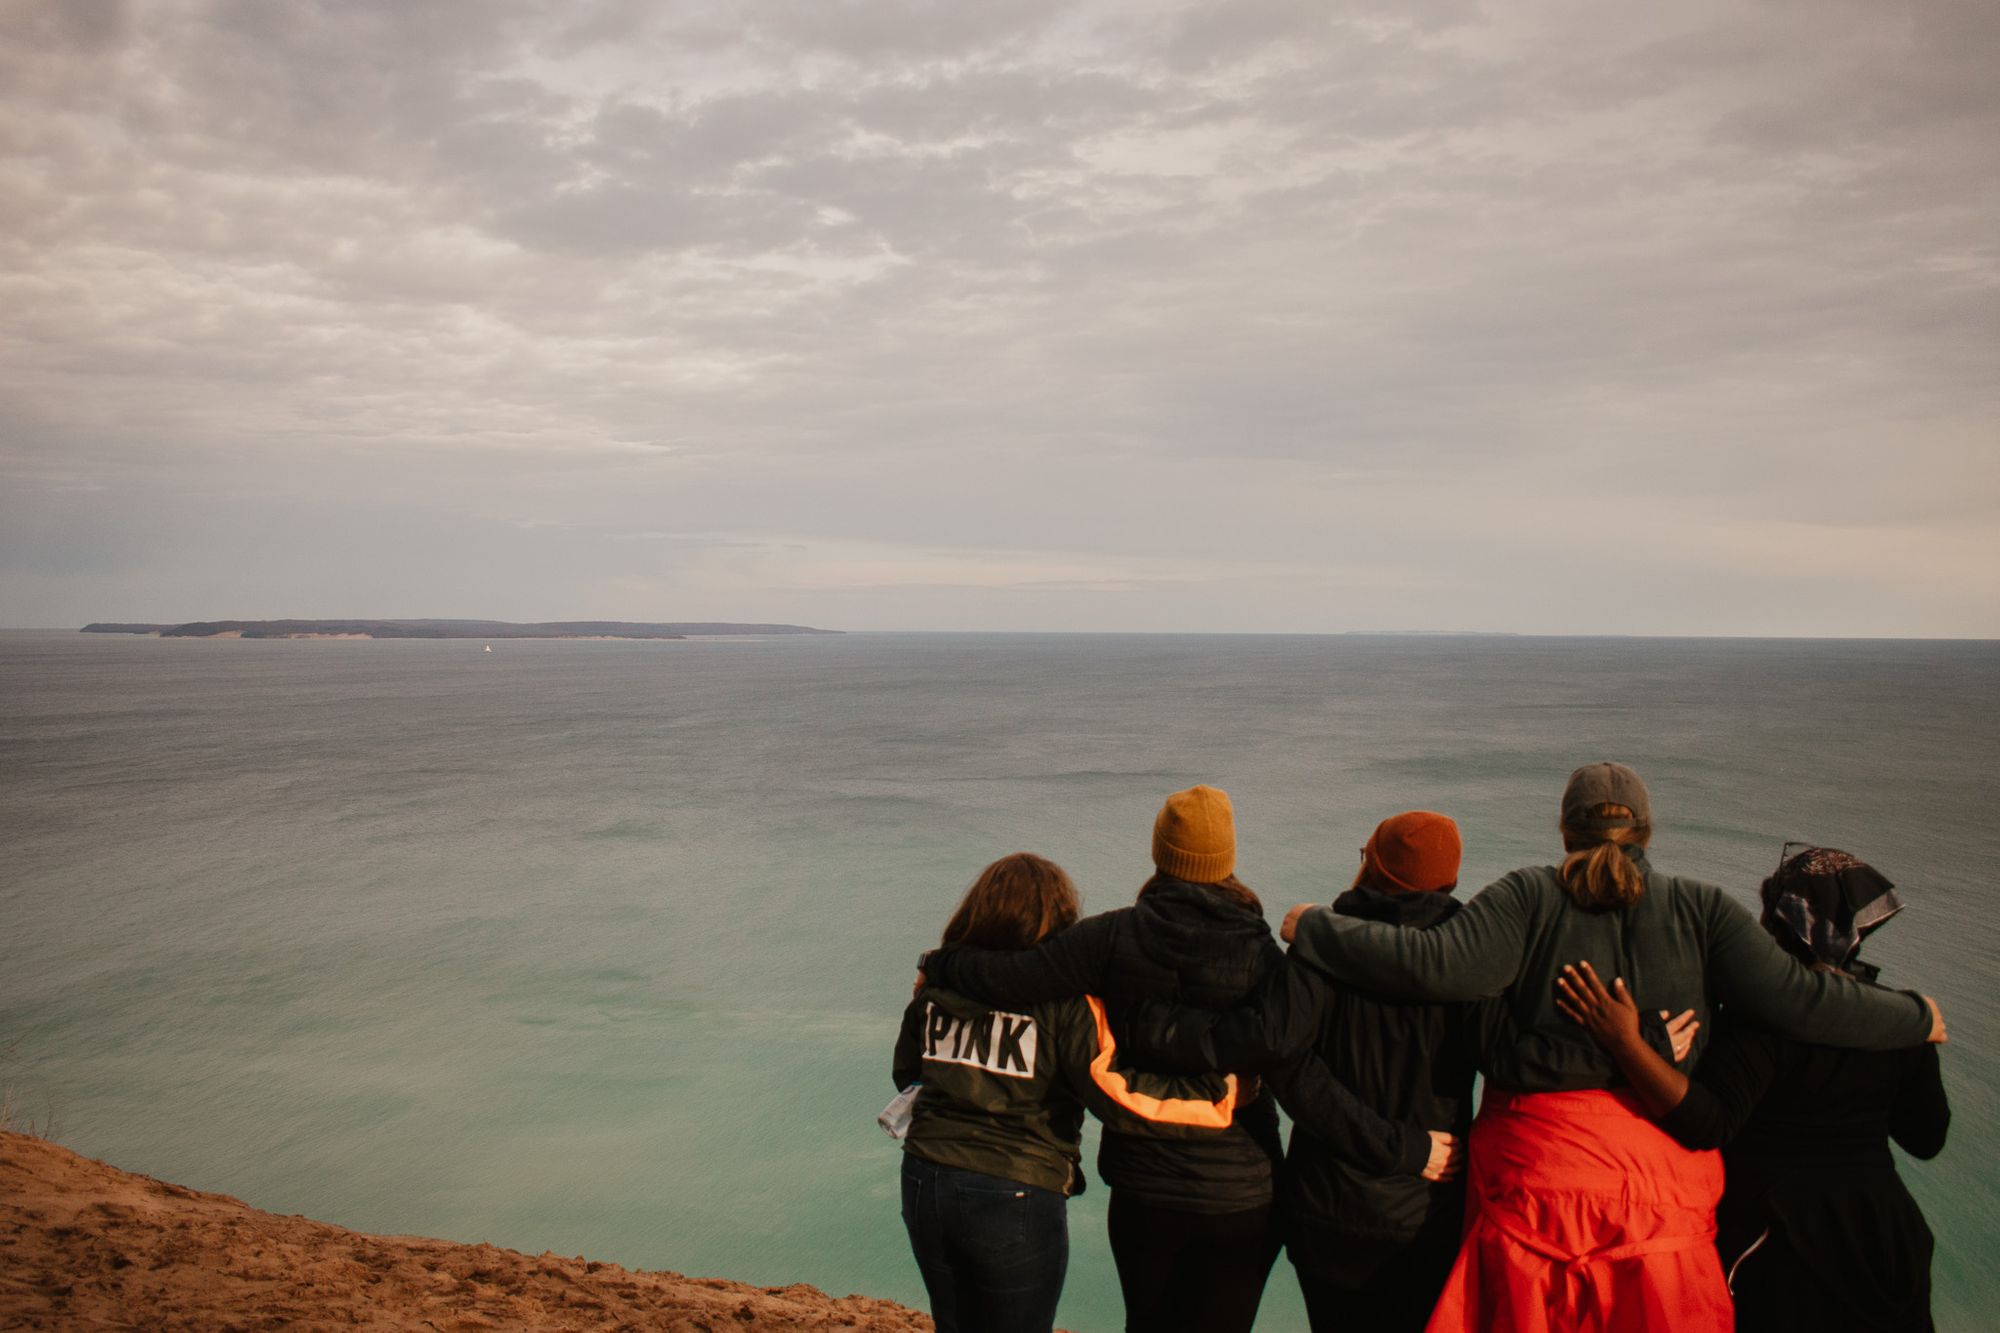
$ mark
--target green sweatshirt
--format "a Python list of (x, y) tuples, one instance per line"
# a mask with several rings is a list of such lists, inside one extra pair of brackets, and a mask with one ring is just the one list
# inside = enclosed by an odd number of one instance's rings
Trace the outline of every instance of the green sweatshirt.
[(1572, 904), (1553, 865), (1518, 869), (1485, 888), (1451, 919), (1426, 930), (1410, 930), (1314, 908), (1299, 921), (1290, 956), (1346, 984), (1406, 999), (1455, 1002), (1504, 992), (1521, 1042), (1516, 1068), (1520, 1092), (1601, 1088), (1622, 1082), (1607, 1056), (1555, 1007), (1555, 982), (1564, 965), (1588, 960), (1606, 982), (1622, 977), (1641, 1010), (1693, 1008), (1702, 1022), (1694, 1055), (1699, 1058), (1718, 1002), (1748, 1021), (1801, 1041), (1852, 1049), (1887, 1050), (1923, 1044), (1931, 1029), (1929, 1009), (1916, 993), (1890, 991), (1805, 967), (1784, 952), (1747, 911), (1713, 884), (1659, 874), (1641, 852), (1627, 851), (1647, 880), (1641, 900), (1626, 908), (1591, 912)]
[(895, 1052), (892, 1071), (898, 1088), (922, 1082), (904, 1150), (935, 1163), (1008, 1179), (1066, 1195), (1083, 1192), (1083, 1176), (1078, 1168), (1080, 1127), (1086, 1106), (1110, 1127), (1176, 1137), (1215, 1136), (1230, 1125), (1237, 1101), (1237, 1079), (1219, 1074), (1180, 1076), (1153, 1075), (1122, 1067), (1101, 1001), (1089, 996), (1040, 1003), (1021, 1013), (1003, 1012), (938, 987), (926, 987), (907, 1006)]

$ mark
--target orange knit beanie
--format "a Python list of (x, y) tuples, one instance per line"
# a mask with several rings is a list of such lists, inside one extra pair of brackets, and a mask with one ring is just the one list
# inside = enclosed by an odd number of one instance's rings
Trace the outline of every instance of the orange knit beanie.
[(1169, 795), (1157, 816), (1153, 832), (1152, 857), (1158, 870), (1188, 882), (1207, 884), (1221, 882), (1234, 872), (1236, 851), (1232, 804), (1226, 792), (1204, 784)]
[(1398, 814), (1380, 822), (1364, 848), (1364, 874), (1381, 888), (1411, 892), (1450, 890), (1456, 886), (1462, 848), (1458, 827), (1451, 818), (1431, 811), (1415, 811)]

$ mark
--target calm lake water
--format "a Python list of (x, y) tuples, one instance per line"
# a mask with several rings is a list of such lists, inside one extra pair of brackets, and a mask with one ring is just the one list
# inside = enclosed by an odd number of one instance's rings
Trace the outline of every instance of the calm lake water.
[[(1944, 1067), (1957, 1121), (1943, 1157), (1902, 1167), (1936, 1231), (1939, 1327), (1984, 1328), (1999, 1304), (2000, 1186), (1994, 867), (2000, 866), (2000, 644), (1484, 638), (863, 635), (740, 642), (506, 642), (174, 640), (9, 631), (0, 640), (0, 1040), (15, 1045), (0, 1079), (60, 1118), (59, 1141), (125, 1168), (370, 1231), (429, 1235), (924, 1303), (897, 1214), (897, 1149), (872, 1122), (890, 1092), (889, 1052), (914, 965), (979, 865), (1010, 850), (1040, 850), (1073, 871), (1090, 910), (1126, 904), (1147, 874), (1149, 824), (1163, 794), (1201, 780), (1229, 789), (1238, 809), (1242, 876), (1278, 914), (1345, 886), (1372, 823), (1403, 807), (1440, 808), (1464, 826), (1467, 892), (1515, 865), (1554, 858), (1556, 797), (1572, 766), (1606, 756), (1635, 764), (1654, 790), (1657, 865), (1719, 882), (1748, 901), (1788, 838), (1857, 851), (1900, 884), (1909, 908), (1868, 947), (1886, 982), (1932, 990), (1951, 1022)], [(1074, 1257), (1061, 1320), (1079, 1331), (1121, 1326), (1098, 1183), (1071, 1207)], [(1279, 1261), (1259, 1328), (1306, 1327), (1288, 1266)]]

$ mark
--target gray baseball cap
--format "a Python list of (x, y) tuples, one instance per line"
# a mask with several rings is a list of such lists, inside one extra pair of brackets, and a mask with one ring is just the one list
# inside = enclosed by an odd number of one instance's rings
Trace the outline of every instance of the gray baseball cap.
[[(1604, 761), (1585, 765), (1572, 772), (1564, 791), (1561, 806), (1561, 822), (1564, 827), (1582, 830), (1601, 830), (1651, 825), (1650, 799), (1644, 783), (1632, 768), (1615, 762)], [(1604, 803), (1620, 805), (1633, 810), (1633, 818), (1600, 818), (1590, 813)]]

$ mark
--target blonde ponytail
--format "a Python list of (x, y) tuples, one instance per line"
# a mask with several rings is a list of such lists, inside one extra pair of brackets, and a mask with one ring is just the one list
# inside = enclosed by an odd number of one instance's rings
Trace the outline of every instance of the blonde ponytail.
[[(1644, 895), (1645, 878), (1624, 850), (1627, 846), (1645, 847), (1650, 839), (1650, 825), (1636, 824), (1630, 826), (1584, 830), (1565, 826), (1562, 830), (1567, 854), (1558, 872), (1565, 891), (1577, 906), (1588, 911), (1604, 911), (1632, 906)], [(1606, 803), (1587, 811), (1594, 820), (1632, 819), (1634, 813), (1628, 806)]]

